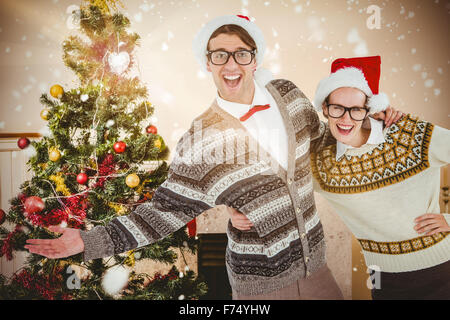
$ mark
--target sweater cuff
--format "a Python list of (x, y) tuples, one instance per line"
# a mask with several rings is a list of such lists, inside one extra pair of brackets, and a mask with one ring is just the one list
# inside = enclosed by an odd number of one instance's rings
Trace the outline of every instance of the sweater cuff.
[(87, 261), (99, 258), (108, 257), (114, 255), (114, 247), (113, 243), (108, 234), (103, 226), (98, 226), (89, 231), (80, 231), (80, 235), (84, 243), (83, 261)]

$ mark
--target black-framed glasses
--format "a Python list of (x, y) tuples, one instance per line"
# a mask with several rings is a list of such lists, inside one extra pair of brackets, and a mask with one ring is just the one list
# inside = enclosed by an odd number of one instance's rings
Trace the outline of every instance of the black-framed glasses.
[(329, 116), (333, 118), (340, 118), (344, 116), (346, 112), (349, 112), (350, 117), (354, 120), (356, 121), (360, 121), (364, 120), (369, 111), (369, 109), (362, 107), (345, 107), (341, 105), (335, 104), (328, 104), (327, 102), (328, 114)]
[(222, 65), (226, 64), (229, 60), (232, 55), (235, 62), (240, 65), (249, 65), (253, 61), (255, 54), (255, 50), (239, 50), (234, 52), (230, 52), (222, 50), (217, 50), (213, 51), (207, 51), (207, 55), (212, 64), (217, 65)]

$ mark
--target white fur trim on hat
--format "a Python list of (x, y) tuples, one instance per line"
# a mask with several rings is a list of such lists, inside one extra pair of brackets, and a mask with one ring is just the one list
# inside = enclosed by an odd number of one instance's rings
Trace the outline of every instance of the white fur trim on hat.
[(371, 90), (367, 82), (363, 73), (360, 69), (352, 67), (347, 67), (349, 68), (344, 68), (337, 71), (326, 78), (321, 80), (316, 90), (314, 101), (314, 105), (317, 111), (322, 111), (322, 105), (326, 98), (335, 90), (342, 87), (351, 87), (359, 89), (365, 93), (369, 98), (373, 95)]
[(193, 52), (203, 71), (207, 72), (206, 66), (207, 62), (207, 44), (213, 32), (223, 25), (232, 24), (240, 26), (246, 30), (255, 42), (257, 48), (256, 55), (256, 61), (257, 65), (261, 65), (266, 47), (263, 34), (262, 32), (256, 24), (243, 18), (233, 15), (227, 15), (218, 17), (210, 21), (198, 32), (193, 41)]
[(275, 78), (274, 77), (271, 71), (267, 69), (263, 68), (259, 68), (255, 71), (254, 76), (254, 78), (258, 85), (262, 87), (265, 87), (267, 83), (268, 83)]
[(367, 106), (370, 108), (370, 113), (375, 113), (386, 110), (386, 109), (390, 104), (388, 96), (384, 93), (380, 93), (378, 94), (368, 98)]

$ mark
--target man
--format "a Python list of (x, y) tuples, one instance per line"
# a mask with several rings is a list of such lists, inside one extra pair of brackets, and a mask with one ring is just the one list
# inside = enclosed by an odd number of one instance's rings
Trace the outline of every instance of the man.
[[(64, 234), (57, 240), (29, 240), (28, 251), (52, 258), (63, 257), (83, 252), (86, 260), (113, 255), (155, 242), (177, 230), (206, 210), (223, 204), (231, 214), (242, 213), (249, 219), (249, 231), (240, 231), (229, 224), (226, 264), (234, 299), (341, 299), (342, 295), (326, 264), (324, 234), (314, 205), (309, 158), (309, 147), (316, 149), (333, 141), (308, 100), (294, 84), (285, 80), (275, 80), (261, 85), (255, 82), (254, 73), (264, 54), (265, 45), (262, 33), (256, 25), (243, 16), (224, 16), (207, 23), (194, 40), (194, 50), (202, 66), (211, 72), (219, 94), (209, 109), (195, 119), (190, 130), (179, 141), (167, 180), (157, 189), (151, 201), (139, 206), (130, 215), (118, 217), (106, 226), (98, 226), (89, 231), (55, 228), (50, 229)], [(263, 139), (261, 133), (274, 126), (279, 139)]]

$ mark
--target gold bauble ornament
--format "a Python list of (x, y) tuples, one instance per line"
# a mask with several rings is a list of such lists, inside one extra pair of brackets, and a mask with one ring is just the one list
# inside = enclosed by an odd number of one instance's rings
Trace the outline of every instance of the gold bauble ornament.
[(126, 177), (126, 181), (125, 181), (128, 187), (129, 186), (130, 188), (134, 188), (138, 186), (140, 182), (140, 178), (135, 174), (133, 173), (134, 174), (130, 174)]
[(53, 85), (50, 89), (50, 93), (52, 97), (60, 99), (61, 97), (64, 92), (63, 87), (59, 85)]
[(61, 154), (59, 150), (55, 148), (51, 148), (49, 151), (49, 159), (54, 162), (58, 161), (61, 157)]
[(43, 120), (47, 121), (49, 117), (49, 114), (50, 110), (46, 108), (44, 109), (40, 112), (40, 116)]
[(162, 144), (160, 140), (158, 139), (154, 141), (154, 146), (159, 149), (161, 149)]

